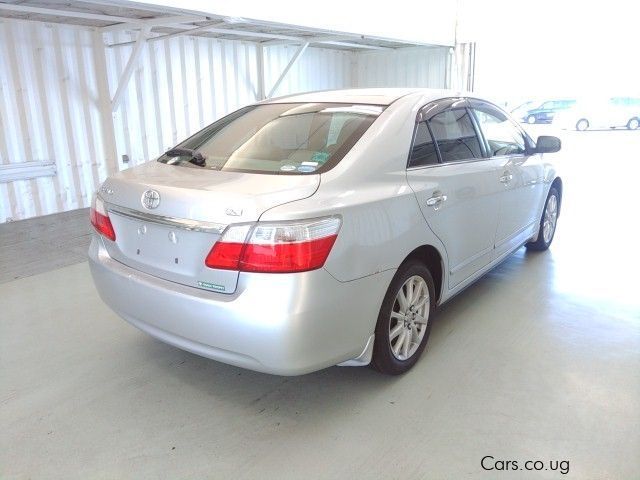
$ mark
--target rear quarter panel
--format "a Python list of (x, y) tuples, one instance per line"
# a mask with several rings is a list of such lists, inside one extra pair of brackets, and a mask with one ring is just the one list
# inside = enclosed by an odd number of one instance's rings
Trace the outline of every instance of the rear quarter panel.
[(421, 213), (415, 195), (408, 185), (406, 174), (406, 165), (418, 108), (425, 103), (413, 97), (400, 99), (387, 108), (349, 153), (336, 167), (322, 175), (319, 189), (314, 196), (271, 209), (264, 213), (260, 221), (307, 218), (338, 214), (342, 216), (342, 226), (337, 240), (325, 265), (326, 270), (339, 281), (346, 282), (384, 271), (396, 269), (415, 248), (427, 244), (438, 248), (446, 265), (446, 253), (441, 243), (429, 228)]

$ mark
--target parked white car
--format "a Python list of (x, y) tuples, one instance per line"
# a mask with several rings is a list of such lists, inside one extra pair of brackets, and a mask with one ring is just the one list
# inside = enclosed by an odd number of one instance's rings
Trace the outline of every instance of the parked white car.
[(413, 366), (425, 348), (436, 309), (524, 244), (532, 250), (546, 250), (553, 240), (562, 197), (562, 182), (548, 154), (560, 150), (558, 138), (542, 136), (535, 143), (515, 121), (495, 105), (459, 92), (418, 89), (372, 89), (308, 93), (270, 100), (242, 108), (207, 127), (154, 161), (116, 174), (103, 182), (90, 214), (96, 230), (89, 252), (91, 272), (101, 297), (116, 312), (138, 328), (169, 344), (219, 361), (259, 371), (285, 375), (302, 374), (334, 365), (372, 365), (381, 372), (398, 375)]
[(582, 131), (592, 129), (626, 128), (630, 130), (635, 130), (640, 128), (640, 98), (624, 97), (614, 97), (609, 99), (597, 101), (585, 101), (579, 102), (570, 108), (561, 112), (557, 113), (553, 123), (561, 128)]

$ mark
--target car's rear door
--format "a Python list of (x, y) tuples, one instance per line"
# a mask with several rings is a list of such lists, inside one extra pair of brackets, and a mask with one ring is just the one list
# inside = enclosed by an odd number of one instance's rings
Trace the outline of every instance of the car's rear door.
[(425, 106), (418, 116), (407, 172), (407, 179), (416, 196), (427, 224), (444, 244), (448, 258), (449, 288), (454, 288), (490, 262), (493, 250), (502, 185), (499, 181), (499, 160), (487, 158), (473, 119), (468, 109), (466, 100), (457, 98), (439, 101)]
[(544, 169), (538, 155), (529, 153), (533, 148), (532, 142), (520, 127), (502, 111), (489, 103), (478, 100), (470, 100), (470, 108), (480, 129), (487, 153), (499, 169), (499, 180), (502, 192), (499, 218), (495, 238), (495, 258), (508, 253), (528, 239), (537, 227), (539, 208), (544, 196)]

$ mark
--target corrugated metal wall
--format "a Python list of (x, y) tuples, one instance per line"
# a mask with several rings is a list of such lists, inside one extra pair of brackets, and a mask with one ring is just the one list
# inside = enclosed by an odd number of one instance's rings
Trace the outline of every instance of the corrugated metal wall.
[[(113, 113), (101, 111), (100, 80), (96, 72), (101, 58), (105, 59), (110, 95), (114, 93), (133, 46), (106, 48), (105, 55), (95, 44), (95, 35), (92, 29), (4, 19), (0, 24), (0, 164), (34, 161), (55, 161), (57, 176), (0, 183), (0, 222), (15, 220), (88, 206), (93, 192), (108, 173), (146, 161), (228, 112), (256, 100), (258, 92), (257, 45), (251, 42), (227, 41), (185, 36), (147, 43), (121, 103)], [(412, 49), (390, 52), (359, 53), (310, 47), (290, 71), (275, 93), (279, 95), (304, 91), (361, 86), (444, 86), (447, 49)], [(264, 47), (265, 91), (269, 91), (295, 52), (297, 46)], [(123, 32), (104, 35), (107, 44), (133, 40), (132, 34)], [(107, 162), (110, 147), (114, 141), (117, 158)], [(123, 163), (124, 154), (130, 160)]]
[[(352, 76), (352, 67), (357, 57), (353, 52), (312, 47), (307, 49), (290, 71), (280, 85), (274, 96), (278, 96), (297, 92), (345, 88), (356, 86), (355, 80)], [(265, 91), (268, 93), (298, 48), (297, 46), (273, 46), (264, 48), (265, 80)]]
[(104, 157), (102, 149), (99, 112), (93, 101), (97, 94), (94, 75), (90, 31), (86, 29), (53, 26), (33, 22), (1, 21), (0, 26), (0, 164), (17, 163), (28, 161), (56, 161), (57, 176), (0, 183), (0, 223), (10, 219), (19, 219), (87, 206), (96, 185), (105, 173)]
[(356, 82), (359, 87), (417, 87), (446, 88), (448, 47), (430, 48), (409, 48), (393, 51), (383, 51), (364, 53), (359, 53), (357, 60), (357, 75)]

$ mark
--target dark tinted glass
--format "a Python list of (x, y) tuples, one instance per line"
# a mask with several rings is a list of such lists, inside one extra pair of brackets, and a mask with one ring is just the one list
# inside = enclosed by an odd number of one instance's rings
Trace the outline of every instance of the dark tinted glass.
[(443, 163), (476, 158), (481, 158), (482, 154), (479, 141), (474, 129), (472, 122), (466, 109), (454, 109), (445, 111), (436, 115), (429, 120), (429, 124), (434, 138), (437, 143)]
[(492, 109), (485, 109), (481, 108), (474, 108), (475, 114), (483, 134), (489, 146), (489, 156), (495, 156), (521, 154), (525, 153), (525, 141), (522, 133), (507, 116), (496, 110)]
[[(189, 138), (177, 147), (198, 151), (205, 159), (204, 168), (257, 173), (286, 174), (309, 174), (329, 170), (347, 153), (383, 110), (382, 106), (327, 103), (299, 103), (295, 104), (266, 104), (248, 107), (225, 117)], [(190, 163), (191, 155), (165, 155), (159, 158), (160, 162), (194, 168), (203, 168)]]
[(409, 163), (410, 167), (429, 165), (438, 163), (438, 157), (434, 142), (427, 126), (425, 122), (420, 122), (417, 127), (413, 145), (410, 156)]

